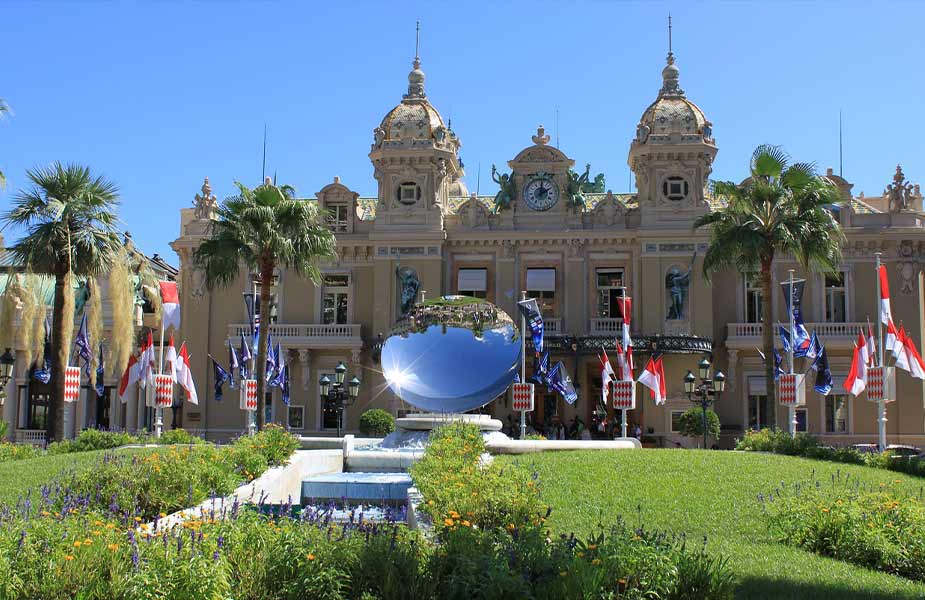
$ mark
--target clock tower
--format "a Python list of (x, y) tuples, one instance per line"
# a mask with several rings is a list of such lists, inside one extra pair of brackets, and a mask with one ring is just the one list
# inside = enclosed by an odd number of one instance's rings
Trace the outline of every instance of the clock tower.
[(669, 45), (667, 63), (662, 72), (663, 84), (656, 99), (642, 115), (629, 151), (628, 164), (635, 175), (641, 223), (645, 226), (689, 229), (694, 219), (709, 211), (706, 195), (708, 180), (717, 151), (712, 132), (712, 124), (697, 105), (687, 99), (679, 84), (679, 71)]
[(510, 202), (510, 211), (503, 211), (501, 215), (510, 215), (514, 226), (531, 228), (560, 227), (569, 222), (574, 213), (580, 215), (580, 211), (576, 213), (570, 205), (569, 184), (569, 172), (576, 162), (568, 157), (557, 148), (549, 145), (550, 138), (541, 124), (537, 129), (536, 135), (532, 136), (533, 145), (523, 150), (512, 160), (508, 162), (511, 172), (509, 177), (511, 182), (506, 191), (513, 197)]

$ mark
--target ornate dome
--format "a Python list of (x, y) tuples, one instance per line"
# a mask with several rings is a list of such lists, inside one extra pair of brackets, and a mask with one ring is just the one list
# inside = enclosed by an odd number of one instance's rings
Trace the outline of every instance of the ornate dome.
[(680, 142), (689, 142), (712, 141), (712, 124), (697, 105), (687, 99), (679, 85), (679, 69), (675, 63), (673, 54), (669, 52), (666, 65), (662, 72), (663, 85), (657, 98), (644, 112), (637, 127), (636, 141), (640, 143), (667, 143), (671, 134), (680, 134)]
[(448, 143), (456, 137), (444, 123), (440, 114), (427, 100), (424, 85), (426, 77), (420, 66), (420, 58), (416, 56), (413, 62), (413, 68), (408, 77), (408, 90), (399, 104), (388, 112), (374, 131), (374, 147), (381, 147), (384, 142), (407, 139), (424, 140), (431, 140), (439, 144)]

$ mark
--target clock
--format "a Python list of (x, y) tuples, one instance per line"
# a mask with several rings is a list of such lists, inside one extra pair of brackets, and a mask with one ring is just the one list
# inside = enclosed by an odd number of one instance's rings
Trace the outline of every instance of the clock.
[(545, 211), (555, 206), (559, 198), (559, 189), (555, 182), (550, 178), (546, 177), (538, 177), (531, 180), (524, 189), (523, 194), (524, 201), (531, 209), (539, 211)]

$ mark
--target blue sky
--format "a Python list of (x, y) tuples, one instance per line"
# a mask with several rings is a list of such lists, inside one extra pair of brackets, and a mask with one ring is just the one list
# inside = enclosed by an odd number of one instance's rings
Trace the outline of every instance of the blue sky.
[[(922, 25), (925, 5), (910, 3), (554, 3), (550, 2), (438, 3), (31, 3), (4, 3), (0, 25), (5, 60), (0, 73), (0, 94), (14, 109), (13, 117), (0, 124), (0, 168), (8, 177), (8, 188), (0, 193), (0, 209), (8, 207), (13, 194), (25, 184), (25, 169), (57, 160), (80, 162), (118, 183), (122, 193), (121, 217), (143, 250), (177, 260), (168, 245), (179, 233), (179, 208), (189, 206), (206, 175), (220, 198), (231, 193), (233, 180), (259, 184), (264, 122), (268, 130), (267, 170), (309, 197), (337, 176), (363, 196), (376, 193), (368, 152), (374, 126), (401, 99), (414, 50), (414, 20), (422, 20), (421, 54), (429, 98), (461, 138), (469, 188), (474, 192), (481, 164), (481, 194), (493, 193), (490, 164), (503, 165), (526, 145), (540, 122), (554, 135), (558, 107), (560, 148), (582, 165), (588, 161), (616, 193), (631, 190), (626, 155), (639, 116), (656, 95), (667, 48), (666, 14), (674, 17), (674, 47), (684, 89), (713, 122), (719, 150), (713, 178), (741, 180), (751, 151), (759, 143), (781, 144), (796, 158), (838, 168), (838, 113), (844, 114), (844, 172), (857, 193), (880, 194), (900, 161), (910, 181), (925, 183), (925, 128)], [(7, 244), (18, 234), (6, 231)]]

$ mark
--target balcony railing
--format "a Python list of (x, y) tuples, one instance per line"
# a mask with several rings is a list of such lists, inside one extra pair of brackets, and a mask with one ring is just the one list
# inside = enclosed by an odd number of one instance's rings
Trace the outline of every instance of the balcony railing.
[(46, 441), (46, 430), (15, 429), (15, 442), (18, 444), (29, 444), (39, 446), (44, 446)]
[(544, 335), (557, 336), (561, 335), (561, 318), (549, 318), (543, 317), (544, 329)]
[(622, 333), (623, 322), (622, 318), (591, 318), (589, 335), (602, 335), (606, 336), (615, 335)]
[[(857, 337), (859, 329), (868, 327), (866, 322), (822, 322), (818, 323), (805, 323), (808, 332), (815, 332), (824, 345), (833, 343), (850, 347), (851, 342)], [(726, 344), (730, 346), (753, 346), (760, 345), (763, 329), (762, 323), (727, 323), (727, 339)], [(776, 345), (780, 345), (779, 336), (775, 326), (774, 337)], [(786, 323), (781, 324), (786, 328)]]
[[(362, 347), (361, 324), (276, 324), (270, 325), (270, 332), (276, 340), (286, 346), (293, 347)], [(245, 324), (232, 324), (228, 326), (228, 339), (240, 339), (240, 335), (249, 335), (249, 326)]]

